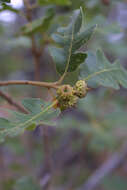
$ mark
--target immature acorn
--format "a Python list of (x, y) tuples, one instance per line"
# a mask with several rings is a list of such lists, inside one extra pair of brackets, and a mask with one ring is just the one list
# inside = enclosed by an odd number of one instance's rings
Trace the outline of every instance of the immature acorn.
[(62, 87), (61, 85), (57, 91), (57, 95), (56, 99), (58, 100), (58, 104), (57, 105), (61, 110), (62, 111), (68, 108), (70, 108), (76, 105), (78, 98), (75, 94), (74, 96), (74, 92), (73, 87), (72, 87), (69, 85), (62, 85)]
[(77, 97), (82, 98), (84, 98), (86, 96), (87, 92), (87, 84), (84, 80), (81, 80), (77, 81), (73, 89), (74, 89), (74, 93)]

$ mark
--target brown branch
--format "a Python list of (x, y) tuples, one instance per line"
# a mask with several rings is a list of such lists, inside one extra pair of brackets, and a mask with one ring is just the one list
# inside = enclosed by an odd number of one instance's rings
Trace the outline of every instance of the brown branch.
[(30, 8), (31, 9), (35, 9), (39, 7), (38, 3), (35, 3), (31, 5)]
[(127, 156), (127, 141), (123, 146), (121, 151), (113, 154), (106, 162), (91, 175), (86, 183), (82, 185), (82, 187), (77, 190), (93, 190), (100, 184), (102, 179), (109, 174), (114, 170), (118, 168), (124, 161)]
[[(41, 79), (40, 74), (40, 58), (42, 54), (42, 50), (41, 52), (37, 47), (35, 39), (35, 36), (33, 35), (29, 38), (31, 38), (32, 46), (32, 53), (34, 58), (35, 70), (35, 80), (38, 81), (42, 80)], [(51, 151), (51, 147), (49, 138), (47, 132), (46, 134), (47, 128), (44, 128), (43, 139), (44, 146), (45, 152), (45, 163), (47, 163), (49, 170), (52, 171), (52, 164)], [(28, 21), (28, 22), (32, 22), (32, 8), (31, 10), (32, 6), (30, 4), (29, 0), (24, 0), (24, 2), (26, 9), (26, 17)], [(57, 89), (56, 84), (52, 83), (43, 83), (43, 86), (51, 88), (53, 88)], [(52, 177), (49, 181), (47, 188), (47, 190), (52, 189)], [(42, 82), (38, 82), (38, 83), (36, 82), (37, 86), (41, 86), (42, 84)], [(38, 90), (39, 94), (40, 94), (40, 89)], [(35, 85), (35, 82), (34, 83)]]
[[(35, 69), (33, 70), (35, 70), (34, 74), (34, 78), (36, 81), (40, 81), (41, 80), (40, 69), (40, 59), (42, 54), (42, 50), (41, 52), (40, 50), (37, 46), (35, 38), (35, 37), (34, 33), (33, 35), (29, 36), (30, 37), (32, 46), (31, 49), (34, 61), (34, 65)], [(26, 18), (28, 22), (32, 22), (33, 18), (32, 20), (32, 13), (34, 8), (37, 8), (38, 4), (37, 6), (37, 3), (33, 4), (31, 4), (29, 0), (24, 0), (24, 4), (26, 9)], [(37, 92), (37, 96), (41, 97), (41, 95), (42, 93), (40, 88), (38, 88)]]
[(40, 49), (39, 51), (36, 45), (35, 37), (33, 35), (31, 36), (32, 48), (32, 52), (34, 60), (35, 68), (35, 80), (40, 81), (41, 80), (40, 73), (40, 60), (41, 54)]
[(11, 81), (0, 81), (0, 86), (16, 85), (30, 85), (43, 87), (50, 88), (58, 89), (58, 87), (54, 81), (54, 83), (52, 82), (44, 82), (34, 81), (20, 80), (13, 80)]
[(0, 97), (1, 97), (7, 101), (7, 102), (15, 107), (20, 111), (24, 113), (28, 113), (23, 106), (18, 103), (11, 98), (10, 96), (5, 93), (1, 91), (0, 92)]
[(108, 5), (110, 4), (110, 0), (101, 0), (102, 3), (107, 6)]
[[(40, 81), (40, 59), (42, 52), (40, 52), (40, 51), (37, 47), (35, 39), (35, 37), (36, 36), (32, 35), (30, 37), (32, 45), (32, 52), (34, 60), (35, 68), (35, 80)], [(32, 22), (32, 6), (29, 1), (30, 0), (24, 0), (24, 4), (26, 8), (26, 18), (28, 22)]]
[(29, 6), (28, 0), (24, 0), (24, 4), (26, 8), (27, 7), (28, 10)]
[(38, 8), (39, 6), (37, 2), (35, 2), (35, 3), (30, 5), (28, 1), (29, 0), (24, 0), (24, 3), (25, 7), (28, 7), (26, 8), (30, 10)]

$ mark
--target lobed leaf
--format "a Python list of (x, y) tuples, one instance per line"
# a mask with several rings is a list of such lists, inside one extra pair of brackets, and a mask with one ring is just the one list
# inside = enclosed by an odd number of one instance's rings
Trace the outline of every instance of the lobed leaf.
[(19, 13), (19, 10), (16, 9), (11, 6), (6, 4), (7, 3), (2, 3), (2, 5), (0, 9), (0, 12), (7, 10), (15, 13)]
[(30, 130), (36, 129), (35, 128), (35, 126), (38, 125), (44, 124), (49, 125), (53, 125), (53, 123), (52, 119), (53, 119), (58, 116), (59, 112), (58, 110), (55, 110), (52, 108), (54, 104), (55, 103), (51, 104), (47, 103), (39, 99), (29, 98), (31, 99), (24, 99), (22, 103), (26, 109), (29, 113), (27, 114), (25, 114), (18, 112), (10, 110), (9, 111), (12, 115), (13, 117), (9, 120), (8, 120), (4, 118), (0, 118), (0, 141), (3, 141), (6, 136), (8, 136), (12, 137), (20, 134), (24, 132), (25, 129)]
[(125, 88), (127, 88), (127, 72), (117, 60), (115, 63), (111, 64), (104, 55), (104, 53), (100, 50), (99, 49), (96, 53), (96, 54), (92, 52), (88, 52), (88, 56), (85, 63), (80, 67), (80, 74), (81, 78), (87, 81), (90, 86), (96, 86), (96, 87), (100, 85), (106, 87), (110, 87), (115, 89), (119, 89), (120, 85), (124, 87)]
[(82, 24), (83, 20), (83, 13), (82, 8), (73, 12), (72, 18), (73, 18), (71, 22), (68, 26), (58, 28), (57, 32), (59, 32), (57, 34), (53, 34), (52, 37), (55, 42), (57, 47), (51, 46), (50, 45), (49, 50), (54, 62), (55, 62), (57, 71), (61, 74), (65, 73), (65, 69), (67, 72), (71, 72), (75, 71), (80, 64), (84, 62), (87, 56), (87, 54), (82, 51), (80, 51), (80, 48), (86, 44), (90, 38), (96, 26), (92, 26), (92, 27), (86, 30), (81, 31)]

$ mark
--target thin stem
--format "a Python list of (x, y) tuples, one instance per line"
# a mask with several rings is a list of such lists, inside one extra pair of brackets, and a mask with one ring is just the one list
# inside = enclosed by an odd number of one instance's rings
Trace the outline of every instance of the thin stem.
[(48, 91), (53, 101), (55, 99), (55, 95), (52, 91), (51, 88), (48, 88)]
[(24, 108), (24, 107), (12, 99), (12, 97), (11, 97), (7, 94), (1, 91), (0, 92), (0, 97), (1, 97), (7, 101), (7, 102), (15, 107), (20, 111), (24, 113), (28, 113)]
[(34, 9), (38, 8), (39, 7), (38, 3), (33, 3), (35, 4), (30, 5), (29, 9), (33, 10)]
[(38, 3), (37, 2), (33, 4), (30, 5), (28, 1), (29, 0), (24, 0), (24, 4), (27, 8), (27, 9), (31, 10), (37, 8), (38, 8)]
[(0, 81), (0, 86), (16, 85), (30, 85), (43, 87), (50, 88), (58, 89), (58, 87), (55, 82), (53, 83), (54, 82), (49, 83), (51, 82), (44, 82), (34, 81), (20, 80), (22, 81), (18, 80), (13, 80), (11, 81)]
[(25, 7), (28, 9), (30, 9), (30, 6), (28, 0), (23, 0), (24, 2)]
[(36, 44), (35, 38), (32, 34), (31, 38), (32, 46), (32, 52), (34, 60), (35, 68), (35, 80), (40, 81), (41, 80), (40, 73), (40, 62), (41, 52), (37, 49)]
[[(37, 47), (35, 39), (35, 36), (33, 35), (31, 36), (30, 37), (32, 45), (32, 52), (34, 60), (35, 68), (35, 80), (40, 81), (40, 59), (42, 52), (40, 52), (40, 51)], [(32, 22), (32, 8), (29, 2), (29, 0), (24, 0), (24, 4), (26, 8), (26, 19), (29, 21), (27, 22)]]
[[(35, 79), (36, 81), (40, 81), (40, 58), (42, 54), (42, 50), (41, 52), (37, 47), (34, 35), (33, 35), (29, 38), (31, 38), (32, 46), (32, 53), (34, 58), (35, 70)], [(47, 137), (44, 131), (44, 139), (45, 155), (45, 159), (47, 160), (48, 164), (49, 170), (52, 170), (52, 166), (51, 161), (52, 163), (50, 152), (50, 147), (49, 143), (50, 144), (48, 136)], [(30, 6), (29, 0), (24, 0), (24, 3), (26, 7), (26, 17), (28, 21), (28, 22), (32, 22), (32, 9), (36, 8), (37, 5), (35, 3), (35, 7), (31, 5)], [(54, 88), (57, 89), (56, 83), (43, 83), (43, 86), (50, 88)], [(51, 188), (52, 184), (50, 179), (50, 181), (49, 184), (48, 189)], [(42, 82), (36, 82), (37, 85), (40, 86), (42, 85)], [(55, 104), (53, 103), (50, 107), (46, 109), (48, 109), (54, 106), (56, 103)], [(35, 82), (34, 83), (35, 85)], [(39, 91), (40, 93), (40, 90)]]

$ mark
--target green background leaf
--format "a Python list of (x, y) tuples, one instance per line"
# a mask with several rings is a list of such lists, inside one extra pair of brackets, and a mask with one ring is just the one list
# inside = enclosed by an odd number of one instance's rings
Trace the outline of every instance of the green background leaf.
[(87, 62), (83, 64), (80, 69), (80, 74), (81, 78), (87, 81), (89, 85), (95, 87), (100, 85), (106, 87), (110, 87), (115, 89), (119, 89), (119, 85), (121, 85), (125, 88), (127, 88), (127, 72), (117, 60), (115, 63), (111, 64), (104, 55), (104, 53), (100, 50), (99, 49), (96, 53), (96, 54), (92, 52), (88, 52), (88, 57), (86, 61)]
[(0, 140), (3, 141), (6, 136), (8, 136), (12, 137), (20, 134), (24, 132), (25, 129), (35, 129), (35, 124), (36, 126), (40, 124), (41, 125), (45, 124), (47, 125), (54, 124), (52, 120), (52, 122), (51, 124), (51, 120), (55, 118), (60, 114), (59, 110), (56, 110), (52, 108), (52, 104), (48, 103), (45, 102), (40, 99), (32, 98), (31, 99), (27, 98), (29, 99), (24, 99), (22, 103), (26, 109), (27, 111), (28, 109), (29, 114), (25, 114), (18, 112), (10, 110), (8, 110), (12, 115), (11, 119), (9, 120), (8, 120), (4, 118), (0, 118), (1, 124), (0, 136)]
[(32, 22), (25, 25), (21, 28), (22, 35), (32, 35), (34, 33), (39, 32), (43, 33), (44, 32), (48, 29), (55, 14), (53, 9), (51, 8), (49, 9), (48, 9), (45, 15), (46, 16), (44, 16), (41, 18), (37, 19)]
[(102, 182), (104, 188), (112, 190), (125, 190), (127, 187), (127, 182), (125, 177), (120, 177), (122, 176), (113, 175), (115, 176), (111, 176), (105, 177), (103, 181)]
[(17, 180), (15, 185), (14, 186), (14, 190), (30, 190), (28, 189), (33, 190), (40, 190), (39, 186), (38, 186), (32, 178), (33, 177), (25, 176)]

